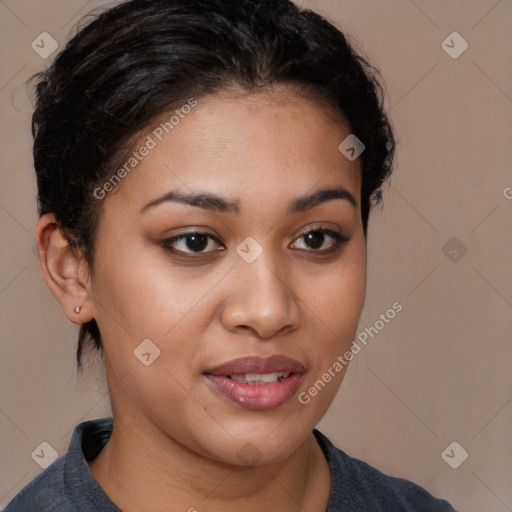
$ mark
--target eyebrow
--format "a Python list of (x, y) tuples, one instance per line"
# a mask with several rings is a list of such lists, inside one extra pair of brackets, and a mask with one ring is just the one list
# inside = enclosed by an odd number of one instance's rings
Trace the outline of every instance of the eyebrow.
[[(223, 213), (232, 213), (239, 214), (241, 210), (240, 205), (240, 201), (236, 199), (225, 198), (216, 194), (206, 192), (190, 193), (183, 193), (176, 191), (170, 191), (151, 201), (141, 208), (139, 213), (141, 214), (149, 209), (170, 201), (197, 207), (212, 211)], [(335, 199), (340, 199), (348, 201), (356, 210), (357, 202), (352, 194), (347, 190), (343, 188), (325, 188), (297, 198), (290, 202), (286, 215), (288, 215), (309, 210), (327, 201)]]

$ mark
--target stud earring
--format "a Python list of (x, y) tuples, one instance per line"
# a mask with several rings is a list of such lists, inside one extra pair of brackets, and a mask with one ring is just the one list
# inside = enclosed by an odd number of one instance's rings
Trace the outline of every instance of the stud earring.
[(80, 312), (81, 308), (81, 306), (76, 306), (74, 309), (74, 313), (78, 314)]

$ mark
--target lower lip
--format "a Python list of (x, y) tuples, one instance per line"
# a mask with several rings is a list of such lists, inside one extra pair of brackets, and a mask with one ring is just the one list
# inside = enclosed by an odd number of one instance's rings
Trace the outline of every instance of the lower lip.
[(302, 376), (300, 373), (290, 375), (282, 381), (270, 384), (256, 385), (252, 385), (241, 383), (223, 376), (205, 375), (219, 393), (230, 401), (243, 409), (254, 410), (269, 410), (274, 409), (282, 405), (286, 402), (295, 394)]

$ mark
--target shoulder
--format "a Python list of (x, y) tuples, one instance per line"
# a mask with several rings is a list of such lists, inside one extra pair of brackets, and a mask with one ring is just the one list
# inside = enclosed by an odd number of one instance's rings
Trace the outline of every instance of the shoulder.
[(404, 478), (394, 477), (386, 474), (365, 462), (350, 456), (340, 449), (333, 445), (329, 439), (315, 429), (313, 432), (328, 461), (331, 472), (332, 480), (331, 498), (329, 505), (328, 512), (339, 512), (347, 510), (366, 510), (392, 512), (456, 512), (447, 501), (435, 498), (426, 490), (417, 484)]
[(46, 512), (61, 511), (67, 510), (62, 502), (64, 494), (64, 471), (65, 455), (55, 461), (47, 468), (40, 473), (20, 491), (8, 505), (4, 512), (29, 512), (42, 511)]
[(76, 426), (72, 434), (67, 453), (56, 460), (23, 488), (8, 504), (3, 512), (83, 512), (100, 510), (119, 511), (103, 492), (88, 469), (87, 460), (94, 458), (108, 440), (112, 429), (112, 418), (101, 418), (83, 422)]

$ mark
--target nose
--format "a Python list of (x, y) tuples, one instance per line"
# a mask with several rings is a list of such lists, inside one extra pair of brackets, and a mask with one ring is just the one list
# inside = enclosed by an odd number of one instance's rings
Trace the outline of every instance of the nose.
[(300, 324), (300, 310), (298, 304), (298, 299), (294, 291), (298, 283), (291, 282), (287, 272), (267, 256), (265, 250), (254, 262), (248, 263), (240, 258), (233, 269), (232, 281), (229, 298), (224, 304), (221, 316), (222, 322), (225, 328), (232, 332), (247, 330), (259, 338), (266, 339), (273, 338), (282, 331), (295, 330)]

